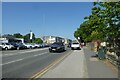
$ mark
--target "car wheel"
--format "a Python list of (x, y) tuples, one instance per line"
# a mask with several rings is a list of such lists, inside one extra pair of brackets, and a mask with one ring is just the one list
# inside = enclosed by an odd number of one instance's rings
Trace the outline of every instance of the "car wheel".
[(73, 48), (70, 49), (73, 50)]
[(49, 52), (52, 52), (50, 49)]
[(5, 50), (8, 50), (7, 46), (6, 48), (5, 46)]
[(63, 50), (64, 51), (66, 51), (65, 47)]
[(30, 49), (32, 49), (32, 46), (30, 46)]
[(17, 51), (18, 50), (21, 48), (17, 47)]

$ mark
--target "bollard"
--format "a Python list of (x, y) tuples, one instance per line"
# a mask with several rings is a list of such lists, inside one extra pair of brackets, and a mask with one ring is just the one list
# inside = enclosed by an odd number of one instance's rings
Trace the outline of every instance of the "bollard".
[(101, 46), (101, 48), (99, 48), (98, 53), (98, 58), (102, 60), (103, 59), (105, 59), (106, 50), (105, 47)]

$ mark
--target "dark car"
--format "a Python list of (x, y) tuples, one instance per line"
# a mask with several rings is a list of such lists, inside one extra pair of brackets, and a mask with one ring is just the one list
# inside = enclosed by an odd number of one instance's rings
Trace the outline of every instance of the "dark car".
[(18, 50), (21, 49), (27, 49), (27, 45), (26, 47), (23, 43), (19, 43), (11, 42), (13, 43), (9, 43), (14, 46), (14, 48)]
[(58, 52), (65, 51), (65, 47), (63, 43), (58, 42), (54, 42), (56, 43), (51, 44), (49, 48), (49, 52)]
[(67, 46), (69, 49), (71, 47), (71, 43), (70, 42)]
[(2, 47), (0, 45), (0, 51), (2, 51)]

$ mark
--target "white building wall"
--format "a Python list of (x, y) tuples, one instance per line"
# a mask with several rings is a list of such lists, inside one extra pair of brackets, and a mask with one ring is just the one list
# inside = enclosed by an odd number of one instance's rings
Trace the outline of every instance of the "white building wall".
[(21, 40), (22, 43), (24, 43), (24, 39), (22, 38), (16, 38), (14, 39)]
[(43, 36), (44, 39), (43, 40), (44, 43), (50, 44), (56, 42), (64, 42), (63, 38), (55, 36)]
[(8, 42), (7, 38), (0, 38), (0, 42), (3, 43), (8, 43)]

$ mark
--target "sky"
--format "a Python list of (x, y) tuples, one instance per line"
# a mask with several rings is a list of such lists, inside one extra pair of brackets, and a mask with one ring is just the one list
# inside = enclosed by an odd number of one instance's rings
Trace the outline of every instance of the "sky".
[(82, 22), (84, 22), (84, 17), (89, 15), (91, 14), (91, 10), (93, 6), (92, 2), (3, 2), (2, 5), (2, 33), (5, 34), (9, 34), (20, 33), (23, 35), (27, 34), (32, 30), (36, 37), (47, 36), (59, 36), (65, 38), (74, 39), (74, 31), (79, 27)]

